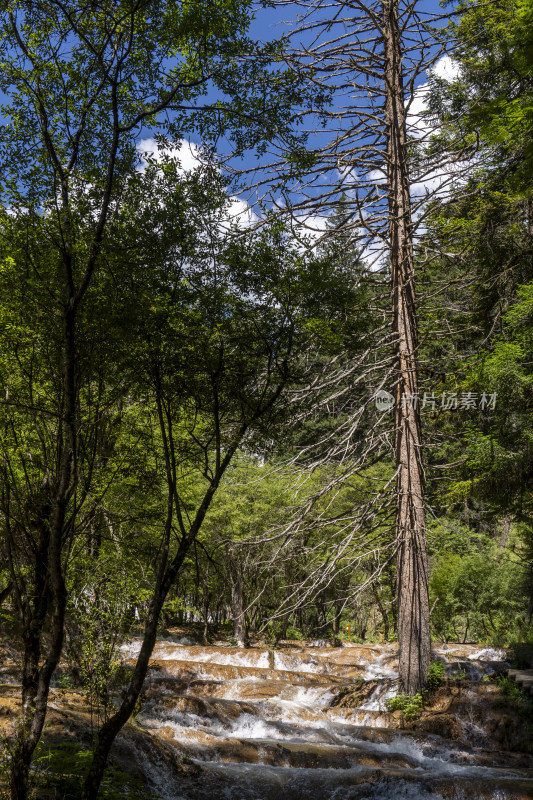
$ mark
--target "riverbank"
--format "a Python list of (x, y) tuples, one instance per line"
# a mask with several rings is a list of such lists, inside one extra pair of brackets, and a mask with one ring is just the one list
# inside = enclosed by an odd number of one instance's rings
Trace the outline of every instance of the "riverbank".
[[(164, 798), (168, 800), (310, 800), (318, 797), (334, 800), (437, 800), (451, 798), (483, 800), (531, 800), (533, 796), (533, 758), (528, 717), (517, 698), (506, 697), (494, 677), (504, 674), (506, 666), (504, 651), (467, 645), (434, 646), (434, 656), (443, 662), (448, 682), (433, 693), (418, 718), (406, 724), (399, 713), (387, 710), (387, 701), (397, 693), (397, 656), (395, 644), (353, 644), (331, 647), (322, 642), (283, 642), (274, 649), (255, 646), (244, 650), (222, 642), (204, 647), (179, 630), (172, 630), (156, 644), (139, 714), (126, 727), (116, 744), (102, 797), (106, 800)], [(76, 799), (90, 755), (91, 738), (96, 728), (96, 713), (80, 690), (55, 687), (52, 692), (47, 727), (36, 770), (36, 796), (41, 800), (62, 797)], [(0, 725), (7, 734), (17, 713), (17, 669), (15, 660), (4, 664), (0, 700)], [(141, 643), (133, 638), (123, 649), (124, 666), (131, 664)]]

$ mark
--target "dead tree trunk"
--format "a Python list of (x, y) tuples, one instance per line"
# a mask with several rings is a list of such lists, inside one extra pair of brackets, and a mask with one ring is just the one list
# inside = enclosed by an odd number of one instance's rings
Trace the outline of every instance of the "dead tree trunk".
[(430, 661), (430, 625), (428, 583), (428, 568), (425, 536), (424, 477), (421, 452), (421, 434), (420, 407), (418, 403), (417, 328), (408, 161), (406, 126), (406, 106), (404, 97), (401, 36), (397, 0), (387, 0), (383, 4), (383, 44), (385, 67), (385, 94), (390, 255), (396, 366), (395, 411), (395, 447), (397, 504), (396, 510), (398, 623), (400, 683), (402, 690), (412, 695), (424, 686)]

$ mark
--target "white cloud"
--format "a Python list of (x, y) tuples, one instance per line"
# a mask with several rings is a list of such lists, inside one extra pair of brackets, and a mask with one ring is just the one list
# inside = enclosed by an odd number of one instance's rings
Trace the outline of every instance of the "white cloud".
[(374, 169), (368, 173), (367, 177), (367, 181), (374, 184), (379, 185), (386, 185), (386, 174), (383, 170), (379, 169)]
[(301, 215), (296, 217), (293, 224), (296, 233), (307, 237), (313, 241), (319, 239), (326, 230), (328, 226), (328, 215), (312, 214), (310, 215)]
[(163, 163), (163, 152), (165, 157), (178, 160), (180, 164), (181, 170), (185, 173), (190, 172), (202, 165), (201, 154), (201, 148), (196, 144), (182, 140), (178, 146), (172, 147), (162, 151), (154, 138), (140, 139), (136, 146), (141, 161), (138, 167), (139, 171), (144, 171), (148, 163), (148, 158), (156, 163)]
[(432, 131), (432, 127), (424, 116), (424, 112), (427, 111), (427, 96), (429, 89), (429, 84), (425, 83), (416, 89), (410, 105), (407, 120), (407, 126), (409, 135), (419, 138), (430, 135)]
[(234, 196), (230, 198), (229, 208), (227, 210), (227, 216), (229, 223), (235, 225), (239, 228), (243, 229), (251, 226), (259, 221), (259, 217), (247, 203), (238, 197)]
[(438, 61), (432, 69), (432, 73), (437, 77), (445, 80), (451, 82), (460, 76), (461, 71), (458, 63), (453, 60), (450, 56), (446, 55)]
[[(162, 149), (154, 138), (146, 138), (138, 141), (136, 147), (140, 160), (137, 170), (144, 172), (149, 162), (162, 163), (164, 158), (179, 161), (179, 171), (183, 174), (190, 173), (204, 165), (206, 160), (202, 158), (202, 151), (201, 147), (191, 142), (183, 140), (176, 146)], [(240, 198), (231, 196), (224, 218), (221, 223), (221, 227), (226, 228), (230, 225), (243, 229), (257, 222), (259, 218), (248, 204)]]
[[(439, 196), (444, 199), (448, 194), (453, 184), (461, 181), (461, 175), (465, 166), (465, 162), (456, 162), (452, 155), (449, 159), (443, 158), (440, 167), (430, 171), (411, 185), (411, 195), (414, 200), (422, 201), (426, 198)], [(416, 88), (411, 104), (407, 121), (409, 134), (419, 139), (430, 136), (436, 132), (435, 123), (423, 115), (428, 107), (428, 95), (431, 83), (427, 82)], [(460, 75), (460, 65), (447, 55), (438, 60), (429, 74), (450, 83)]]
[[(433, 131), (433, 126), (430, 124), (428, 119), (423, 116), (428, 107), (427, 100), (430, 87), (429, 82), (427, 82), (416, 88), (410, 105), (407, 124), (410, 135), (419, 138), (430, 135)], [(447, 55), (438, 60), (430, 72), (430, 76), (434, 76), (450, 83), (460, 75), (460, 66)]]

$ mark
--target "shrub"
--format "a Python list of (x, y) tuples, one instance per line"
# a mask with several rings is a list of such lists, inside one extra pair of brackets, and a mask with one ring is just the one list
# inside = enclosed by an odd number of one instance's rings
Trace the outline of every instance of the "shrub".
[(493, 543), (480, 544), (479, 552), (441, 553), (435, 560), (430, 579), (430, 601), (438, 600), (431, 618), (432, 628), (435, 636), (446, 641), (452, 639), (458, 641), (465, 639), (490, 643), (496, 646), (505, 646), (520, 634), (524, 612), (528, 600), (520, 573), (509, 559), (498, 559)]
[(495, 679), (504, 695), (511, 700), (520, 702), (524, 702), (528, 699), (524, 690), (514, 681), (506, 676), (497, 676)]
[(418, 718), (423, 708), (423, 698), (421, 694), (417, 694), (412, 696), (401, 694), (385, 700), (385, 706), (389, 712), (400, 711), (402, 718), (405, 722), (410, 722)]
[(512, 642), (509, 648), (509, 659), (513, 667), (519, 669), (528, 669), (533, 666), (533, 641), (515, 641), (517, 642)]
[(337, 636), (340, 640), (345, 641), (352, 643), (359, 644), (364, 644), (366, 640), (354, 634), (347, 634), (341, 631)]
[(429, 691), (434, 691), (444, 684), (446, 676), (444, 663), (439, 660), (435, 660), (430, 665), (428, 670), (426, 686)]
[(303, 640), (303, 635), (301, 631), (293, 627), (288, 627), (286, 631), (286, 640)]

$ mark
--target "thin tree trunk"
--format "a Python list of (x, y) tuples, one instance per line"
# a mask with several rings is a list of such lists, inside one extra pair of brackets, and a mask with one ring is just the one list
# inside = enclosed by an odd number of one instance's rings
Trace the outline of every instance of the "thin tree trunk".
[(506, 548), (509, 540), (511, 525), (511, 516), (508, 514), (503, 517), (501, 524), (501, 530), (500, 535), (499, 550), (502, 551)]
[[(279, 644), (279, 642), (286, 639), (287, 635), (287, 631), (289, 623), (289, 617), (285, 617), (281, 619), (279, 628), (278, 628), (273, 645), (273, 648), (276, 648)], [(249, 639), (248, 642), (249, 645)]]
[[(83, 787), (82, 800), (96, 800), (109, 754), (115, 738), (132, 714), (141, 693), (148, 669), (149, 661), (156, 642), (158, 622), (162, 607), (192, 543), (191, 538), (183, 539), (173, 560), (161, 573), (161, 577), (154, 590), (144, 630), (143, 642), (134, 668), (132, 677), (118, 710), (104, 724), (99, 732), (90, 768)], [(208, 504), (202, 510), (204, 514)]]
[(526, 613), (525, 621), (526, 625), (530, 624), (533, 617), (533, 597), (530, 597)]
[[(172, 419), (169, 406), (163, 409), (160, 386), (157, 386), (156, 400), (163, 443), (168, 496), (167, 521), (158, 577), (154, 589), (145, 627), (143, 640), (130, 682), (119, 708), (104, 724), (99, 732), (91, 763), (82, 792), (82, 800), (96, 800), (111, 748), (116, 737), (131, 715), (139, 698), (148, 669), (149, 662), (156, 640), (158, 619), (165, 599), (175, 583), (183, 562), (194, 543), (222, 479), (250, 426), (273, 407), (283, 391), (288, 375), (286, 370), (275, 390), (265, 402), (256, 407), (249, 419), (241, 422), (224, 454), (221, 449), (218, 411), (215, 415), (216, 435), (216, 465), (213, 476), (188, 530), (185, 529), (181, 512), (181, 505), (177, 491), (176, 460), (172, 430)], [(182, 536), (175, 555), (168, 564), (170, 535), (173, 512), (177, 515)], [(217, 395), (216, 381), (213, 381), (215, 400)]]
[(398, 18), (398, 0), (386, 0), (383, 5), (383, 40), (385, 64), (389, 227), (394, 330), (396, 337), (395, 352), (397, 367), (395, 398), (395, 455), (397, 474), (397, 507), (396, 511), (399, 666), (401, 690), (412, 696), (424, 686), (430, 661), (430, 628), (427, 560), (425, 534), (424, 479), (421, 451), (420, 405), (415, 400), (418, 396), (417, 329), (407, 148), (406, 135), (406, 112), (403, 84), (401, 36)]
[[(28, 777), (32, 754), (31, 743), (31, 730), (39, 684), (39, 667), (42, 643), (42, 631), (47, 612), (48, 590), (45, 571), (39, 565), (47, 563), (49, 542), (49, 507), (47, 515), (43, 510), (41, 523), (38, 532), (38, 545), (33, 566), (33, 580), (24, 593), (15, 592), (19, 612), (22, 622), (22, 636), (24, 647), (21, 694), (21, 714), (18, 726), (16, 739), (10, 766), (10, 788), (12, 800), (24, 800), (28, 795)], [(28, 597), (30, 590), (34, 597)]]
[(384, 637), (384, 641), (386, 642), (389, 640), (390, 630), (389, 618), (384, 604), (380, 595), (377, 587), (374, 587), (374, 596), (381, 616), (383, 621)]
[[(76, 308), (68, 302), (64, 320), (64, 361), (63, 372), (64, 414), (59, 439), (62, 443), (60, 463), (49, 521), (45, 518), (42, 523), (41, 540), (41, 551), (35, 564), (36, 608), (25, 634), (25, 661), (23, 669), (22, 714), (10, 767), (10, 790), (12, 800), (27, 800), (29, 772), (33, 754), (42, 734), (46, 716), (50, 684), (61, 655), (64, 636), (64, 623), (67, 597), (61, 557), (67, 508), (72, 486), (73, 471), (76, 461), (76, 405), (75, 374), (76, 370), (75, 341)], [(46, 616), (49, 621), (49, 647), (44, 663), (39, 667), (42, 647), (43, 626)]]
[(13, 582), (10, 582), (0, 593), (0, 607), (2, 606), (5, 601), (9, 596), (13, 590)]
[(334, 616), (332, 620), (332, 633), (333, 637), (337, 637), (339, 633), (339, 629), (340, 615), (337, 614), (336, 609), (334, 609)]
[[(104, 724), (99, 732), (91, 763), (82, 792), (82, 800), (96, 800), (111, 748), (116, 737), (133, 712), (142, 690), (152, 652), (156, 642), (158, 622), (162, 607), (168, 594), (175, 582), (184, 560), (195, 540), (224, 473), (247, 429), (247, 425), (242, 425), (236, 439), (223, 458), (213, 479), (199, 507), (193, 522), (187, 534), (183, 536), (174, 557), (170, 563), (166, 564), (166, 557), (162, 560), (158, 580), (154, 588), (145, 626), (142, 645), (134, 668), (132, 677), (119, 708)], [(169, 497), (165, 540), (168, 549), (169, 534), (172, 521), (172, 503), (175, 496), (175, 486), (171, 465), (167, 462), (167, 474)]]
[(231, 575), (231, 594), (234, 638), (239, 647), (247, 647), (247, 639), (245, 619), (243, 583), (240, 565), (237, 564)]
[(210, 601), (209, 598), (204, 600), (202, 607), (203, 623), (202, 640), (202, 644), (207, 647), (208, 643), (208, 628), (209, 606)]

